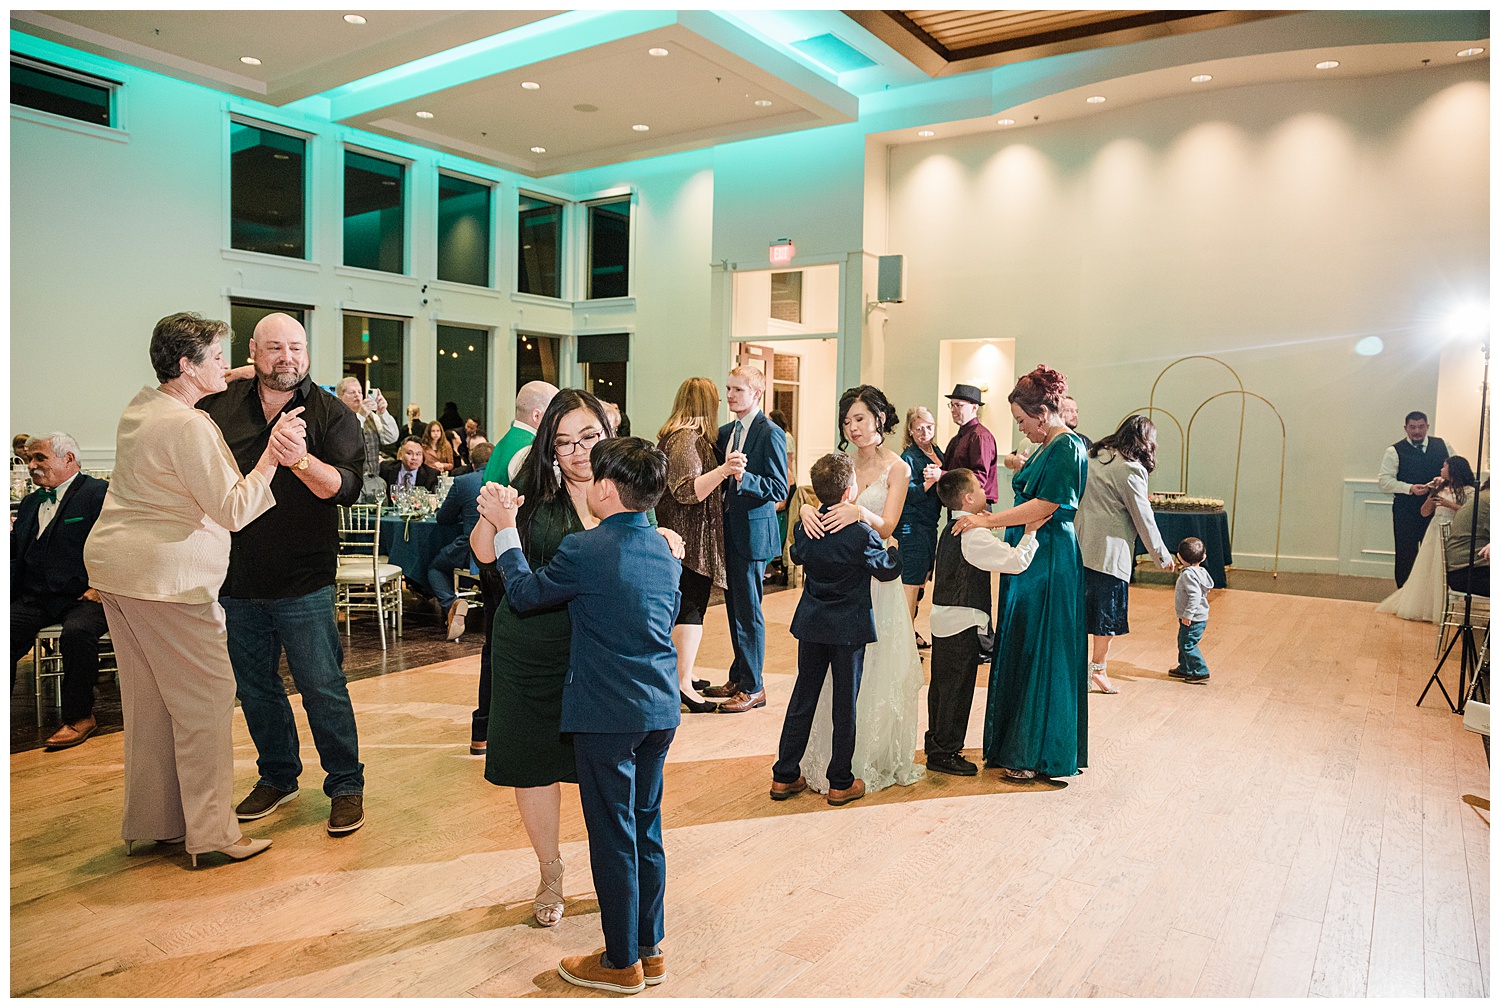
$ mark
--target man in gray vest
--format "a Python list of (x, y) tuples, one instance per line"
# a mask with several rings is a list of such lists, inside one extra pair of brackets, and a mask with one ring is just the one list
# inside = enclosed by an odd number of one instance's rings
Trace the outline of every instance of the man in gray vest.
[(1405, 417), (1405, 438), (1386, 449), (1379, 471), (1378, 485), (1381, 492), (1393, 494), (1392, 509), (1395, 558), (1395, 579), (1398, 589), (1406, 582), (1415, 560), (1420, 542), (1432, 518), (1421, 514), (1422, 497), (1429, 493), (1431, 481), (1439, 475), (1443, 464), (1450, 455), (1442, 439), (1428, 436), (1429, 420), (1424, 413), (1413, 411)]

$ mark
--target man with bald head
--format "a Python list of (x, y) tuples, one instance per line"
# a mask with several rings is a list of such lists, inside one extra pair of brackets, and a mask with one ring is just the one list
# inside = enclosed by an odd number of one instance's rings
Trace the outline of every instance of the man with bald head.
[(286, 314), (272, 313), (259, 322), (249, 345), (256, 378), (231, 383), (227, 389), (198, 403), (216, 422), (244, 474), (254, 468), (281, 413), (302, 407), (307, 451), (295, 464), (280, 467), (271, 481), (276, 506), (232, 536), (229, 567), (219, 600), (225, 612), (229, 651), (243, 712), (258, 753), (259, 782), (235, 810), (241, 822), (260, 818), (296, 796), (302, 767), (297, 729), (279, 667), (283, 648), (325, 773), (324, 792), (332, 799), (327, 831), (332, 837), (347, 834), (363, 825), (363, 766), (359, 760), (355, 721), (342, 667), (343, 652), (333, 604), (338, 542), (338, 505), (355, 504), (361, 493), (365, 454), (358, 416), (311, 380), (306, 333), (300, 323)]
[[(550, 383), (538, 380), (525, 383), (517, 392), (514, 409), (514, 422), (494, 446), (482, 482), (510, 486), (528, 454), (542, 417), (558, 389)], [(481, 661), (478, 705), (472, 715), (471, 753), (477, 755), (486, 752), (488, 718), (490, 710), (490, 623), (504, 596), (503, 582), (495, 562), (479, 564), (481, 593), (486, 625)]]

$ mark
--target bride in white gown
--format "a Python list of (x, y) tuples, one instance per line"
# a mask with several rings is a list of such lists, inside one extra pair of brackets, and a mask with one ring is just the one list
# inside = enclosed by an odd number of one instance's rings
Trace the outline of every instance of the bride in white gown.
[[(899, 580), (883, 583), (872, 580), (871, 596), (877, 641), (865, 647), (863, 669), (856, 704), (856, 737), (852, 763), (854, 776), (864, 781), (867, 794), (894, 784), (909, 785), (922, 778), (926, 770), (913, 760), (919, 742), (918, 697), (924, 678), (905, 593)], [(820, 520), (817, 509), (805, 505), (800, 514), (806, 533), (815, 538), (857, 521), (866, 521), (884, 539), (891, 540), (903, 508), (909, 477), (907, 463), (883, 446), (884, 435), (896, 427), (896, 411), (876, 387), (865, 384), (845, 392), (840, 404), (844, 437), (856, 446), (856, 480), (860, 491), (855, 502), (832, 507)], [(832, 746), (831, 682), (825, 681), (801, 766), (808, 785), (825, 794), (829, 787), (826, 775)]]
[[(1442, 540), (1442, 527), (1450, 524), (1455, 513), (1472, 491), (1472, 469), (1464, 457), (1454, 456), (1444, 462), (1437, 489), (1428, 494), (1422, 510), (1433, 518), (1422, 538), (1417, 556), (1406, 582), (1378, 605), (1377, 611), (1394, 613), (1401, 619), (1439, 623), (1446, 608), (1447, 573)], [(1458, 474), (1450, 474), (1450, 467), (1458, 470)]]

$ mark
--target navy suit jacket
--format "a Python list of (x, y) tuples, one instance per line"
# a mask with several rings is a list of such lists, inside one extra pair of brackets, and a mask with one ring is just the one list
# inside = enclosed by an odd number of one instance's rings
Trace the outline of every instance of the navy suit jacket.
[[(755, 560), (767, 560), (782, 554), (782, 540), (775, 505), (788, 497), (787, 458), (785, 432), (758, 410), (743, 438), (740, 450), (747, 455), (747, 469), (741, 480), (728, 479), (724, 485), (725, 527), (726, 552)], [(720, 459), (729, 451), (735, 420), (719, 428), (716, 445)]]
[(792, 561), (804, 567), (804, 587), (790, 629), (795, 639), (845, 646), (867, 644), (876, 640), (871, 597), (871, 578), (888, 583), (901, 575), (901, 564), (896, 546), (885, 548), (878, 534), (865, 522), (857, 522), (816, 540), (806, 535), (800, 520), (793, 529)]
[(442, 525), (462, 524), (464, 536), (468, 536), (478, 524), (479, 516), (477, 501), (484, 479), (484, 470), (464, 474), (455, 478), (444, 501), (435, 514), (435, 521)]
[(643, 512), (623, 512), (606, 518), (598, 527), (567, 536), (549, 562), (533, 573), (521, 549), (511, 547), (499, 556), (509, 602), (519, 613), (567, 602), (572, 625), (570, 660), (564, 687), (560, 727), (564, 733), (638, 733), (678, 727), (681, 719), (676, 653), (670, 636), (680, 602), (681, 565)]
[(30, 493), (20, 502), (11, 532), (11, 590), (14, 598), (26, 594), (25, 579), (40, 577), (48, 593), (78, 598), (88, 589), (88, 577), (83, 560), (84, 544), (100, 513), (108, 488), (108, 482), (80, 472), (74, 477), (46, 529), (38, 536), (40, 498), (37, 492)]

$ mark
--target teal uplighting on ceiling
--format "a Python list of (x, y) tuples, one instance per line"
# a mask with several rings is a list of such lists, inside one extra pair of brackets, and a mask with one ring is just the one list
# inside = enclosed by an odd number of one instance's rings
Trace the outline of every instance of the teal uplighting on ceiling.
[(877, 66), (876, 62), (845, 41), (830, 32), (791, 43), (793, 47), (836, 73), (842, 73)]

